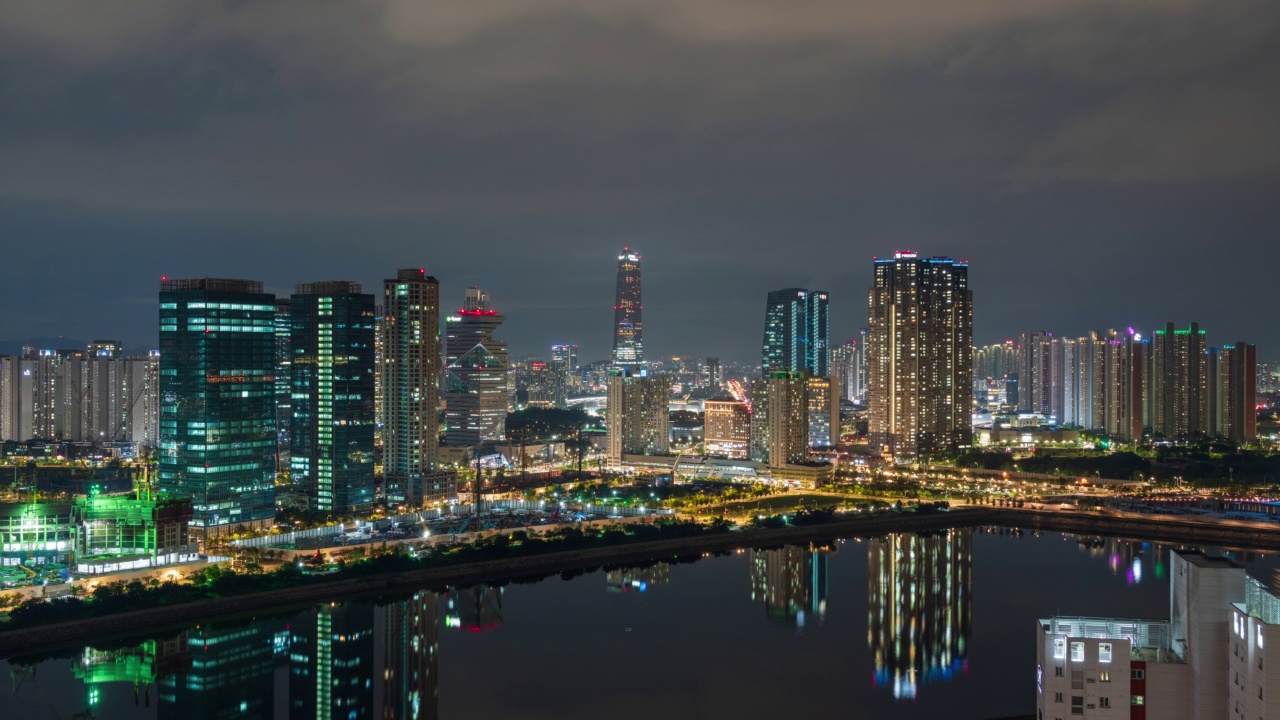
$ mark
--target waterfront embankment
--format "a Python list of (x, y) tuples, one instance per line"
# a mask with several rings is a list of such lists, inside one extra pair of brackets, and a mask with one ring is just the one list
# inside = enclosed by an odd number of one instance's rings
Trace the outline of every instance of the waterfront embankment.
[(246, 618), (304, 608), (315, 603), (491, 582), (516, 581), (589, 568), (736, 550), (829, 540), (845, 537), (873, 537), (889, 533), (942, 531), (948, 528), (996, 525), (1182, 543), (1280, 550), (1280, 526), (1234, 521), (1213, 521), (1182, 517), (1090, 512), (1066, 512), (980, 507), (969, 507), (949, 512), (859, 514), (816, 525), (703, 533), (695, 536), (621, 544), (418, 569), (380, 575), (336, 579), (291, 588), (219, 598), (159, 608), (41, 626), (0, 631), (0, 657), (36, 652), (47, 652), (92, 641), (101, 642), (147, 633), (159, 633), (217, 619)]

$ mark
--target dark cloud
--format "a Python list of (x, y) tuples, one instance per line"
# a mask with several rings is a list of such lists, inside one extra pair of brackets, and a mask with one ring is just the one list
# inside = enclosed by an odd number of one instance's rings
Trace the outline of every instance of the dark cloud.
[(106, 4), (0, 2), (0, 240), (5, 246), (0, 337), (118, 335), (140, 345), (154, 338), (154, 314), (145, 308), (159, 274), (257, 276), (284, 293), (297, 281), (346, 275), (371, 287), (396, 267), (427, 265), (454, 299), (467, 284), (483, 284), (511, 317), (506, 333), (518, 353), (535, 353), (551, 342), (577, 341), (591, 358), (607, 350), (615, 252), (626, 243), (645, 254), (647, 340), (652, 351), (755, 358), (766, 290), (800, 284), (832, 291), (837, 336), (851, 335), (863, 321), (871, 257), (905, 247), (972, 260), (979, 342), (991, 341), (1033, 326), (1072, 334), (1096, 327), (1198, 320), (1222, 343), (1243, 336), (1275, 355), (1276, 313), (1247, 312), (1270, 303), (1267, 268), (1277, 262), (1280, 177), (1280, 5), (1263, 0), (1027, 3), (1003, 0), (880, 2), (824, 0), (501, 0), (335, 3), (278, 1), (254, 3), (123, 2)]

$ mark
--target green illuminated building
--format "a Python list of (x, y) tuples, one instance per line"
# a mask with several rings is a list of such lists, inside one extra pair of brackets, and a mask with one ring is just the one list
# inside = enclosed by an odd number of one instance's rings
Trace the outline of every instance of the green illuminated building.
[(71, 503), (0, 503), (0, 562), (5, 566), (33, 566), (64, 562), (71, 547)]
[(76, 499), (71, 516), (75, 567), (77, 573), (93, 574), (157, 566), (196, 559), (196, 547), (189, 543), (188, 528), (193, 515), (191, 501), (185, 498), (152, 497), (149, 491), (140, 488), (134, 495), (102, 495), (91, 490), (90, 495)]
[(374, 503), (375, 485), (373, 457), (374, 450), (375, 370), (375, 296), (362, 293), (359, 284), (342, 281), (299, 284), (291, 300), (291, 397), (292, 407), (290, 461), (292, 485), (308, 494), (311, 509), (323, 512), (350, 513), (368, 509)]
[(160, 295), (160, 393), (161, 397), (159, 487), (164, 494), (191, 499), (193, 506), (192, 532), (207, 536), (221, 534), (236, 526), (265, 527), (273, 521), (275, 510), (275, 298), (256, 281), (195, 278), (163, 280)]

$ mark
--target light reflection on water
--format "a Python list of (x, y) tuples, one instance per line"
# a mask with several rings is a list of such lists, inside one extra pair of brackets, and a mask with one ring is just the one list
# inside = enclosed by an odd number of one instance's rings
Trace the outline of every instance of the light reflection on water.
[[(1168, 545), (1123, 540), (1026, 533), (991, 527), (752, 550), (690, 563), (659, 562), (521, 584), (429, 591), (378, 602), (335, 603), (253, 622), (207, 624), (160, 638), (95, 646), (44, 661), (5, 663), (11, 682), (0, 701), (3, 717), (175, 718), (330, 718), (343, 720), (518, 716), (594, 718), (706, 717), (710, 713), (757, 717), (786, 712), (873, 718), (1000, 717), (1033, 712), (1034, 619), (1061, 612), (1150, 616), (1167, 606)], [(1274, 560), (1257, 552), (1231, 554), (1265, 581), (1274, 577)]]

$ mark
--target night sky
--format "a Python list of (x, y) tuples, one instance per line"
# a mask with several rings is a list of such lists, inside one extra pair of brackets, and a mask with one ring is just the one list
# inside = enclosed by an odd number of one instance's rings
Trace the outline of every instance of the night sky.
[(424, 267), (442, 281), (446, 307), (460, 306), (464, 287), (479, 283), (509, 319), (501, 334), (517, 357), (543, 353), (552, 342), (577, 342), (584, 362), (605, 357), (610, 346), (615, 255), (626, 244), (644, 255), (645, 339), (648, 356), (684, 354), (758, 362), (766, 292), (792, 286), (830, 291), (834, 341), (850, 337), (865, 320), (872, 257), (904, 248), (969, 260), (979, 345), (1035, 328), (1076, 335), (1091, 329), (1200, 321), (1214, 345), (1241, 339), (1258, 343), (1260, 359), (1280, 358), (1275, 275), (1280, 248), (1280, 4), (1272, 0), (1027, 1), (1023, 0), (466, 0), (67, 3), (0, 0), (0, 340), (55, 336), (122, 339), (131, 347), (154, 347), (160, 275), (259, 278), (279, 294), (301, 281), (351, 278), (375, 293), (397, 267)]

